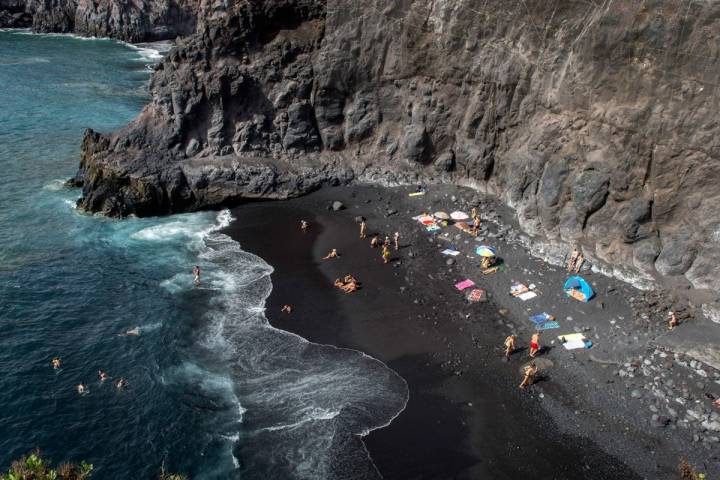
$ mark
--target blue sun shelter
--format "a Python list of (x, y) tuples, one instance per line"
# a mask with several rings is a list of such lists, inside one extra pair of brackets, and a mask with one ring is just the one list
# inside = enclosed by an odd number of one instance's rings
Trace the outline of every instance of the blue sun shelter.
[(580, 276), (570, 276), (565, 283), (563, 289), (567, 295), (583, 302), (587, 302), (594, 296), (594, 292), (590, 285)]

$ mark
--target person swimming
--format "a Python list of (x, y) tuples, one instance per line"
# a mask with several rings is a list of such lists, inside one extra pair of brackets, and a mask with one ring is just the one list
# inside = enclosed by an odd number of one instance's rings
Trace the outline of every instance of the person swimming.
[(291, 314), (293, 309), (292, 306), (288, 304), (284, 304), (281, 309), (281, 313), (284, 313)]
[(85, 395), (87, 392), (87, 390), (83, 383), (79, 383), (76, 388), (79, 395)]
[(197, 265), (193, 268), (194, 282), (195, 285), (199, 285), (200, 284), (200, 280), (201, 270), (199, 266)]
[(307, 221), (303, 220), (301, 220), (300, 225), (301, 231), (305, 233), (309, 228), (309, 224)]
[(107, 380), (109, 378), (107, 374), (102, 370), (98, 370), (98, 374), (101, 382), (103, 382)]
[(54, 369), (57, 370), (61, 368), (61, 361), (59, 357), (56, 357), (52, 359), (52, 362), (51, 362)]
[(117, 335), (120, 336), (140, 336), (140, 327), (137, 326), (133, 328), (125, 331)]
[(127, 386), (127, 381), (123, 378), (121, 377), (116, 383), (116, 387), (119, 391), (120, 390)]

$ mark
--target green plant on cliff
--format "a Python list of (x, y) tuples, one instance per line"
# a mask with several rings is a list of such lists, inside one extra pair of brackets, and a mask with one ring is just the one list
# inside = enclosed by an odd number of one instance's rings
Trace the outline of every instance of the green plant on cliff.
[(51, 465), (41, 457), (39, 451), (36, 451), (12, 463), (10, 468), (7, 473), (0, 476), (0, 480), (83, 480), (89, 478), (93, 470), (93, 466), (85, 462), (79, 464), (63, 463), (55, 468), (51, 468)]

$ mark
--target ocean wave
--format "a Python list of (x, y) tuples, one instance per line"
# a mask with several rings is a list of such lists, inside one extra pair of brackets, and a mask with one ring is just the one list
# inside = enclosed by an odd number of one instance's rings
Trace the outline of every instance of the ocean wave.
[(383, 363), (359, 351), (312, 343), (297, 335), (271, 327), (264, 314), (265, 303), (272, 290), (272, 267), (258, 257), (242, 250), (238, 243), (219, 231), (233, 219), (228, 211), (218, 213), (215, 226), (206, 230), (198, 262), (212, 277), (205, 280), (218, 295), (211, 301), (205, 316), (206, 323), (198, 340), (200, 345), (226, 362), (236, 395), (248, 409), (247, 420), (241, 428), (241, 439), (235, 449), (239, 454), (242, 473), (275, 478), (356, 478), (356, 469), (366, 472), (365, 478), (380, 478), (364, 446), (353, 439), (390, 423), (406, 407), (409, 389), (403, 379)]
[(28, 58), (6, 62), (0, 61), (0, 66), (24, 65), (38, 64), (43, 63), (50, 63), (49, 59), (42, 57), (28, 57)]

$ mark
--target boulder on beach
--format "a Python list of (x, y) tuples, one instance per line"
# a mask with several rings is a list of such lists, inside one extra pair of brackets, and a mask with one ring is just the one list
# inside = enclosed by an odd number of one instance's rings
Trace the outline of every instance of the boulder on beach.
[(333, 211), (339, 211), (345, 209), (345, 205), (342, 202), (338, 201), (333, 201), (332, 205), (331, 206)]

